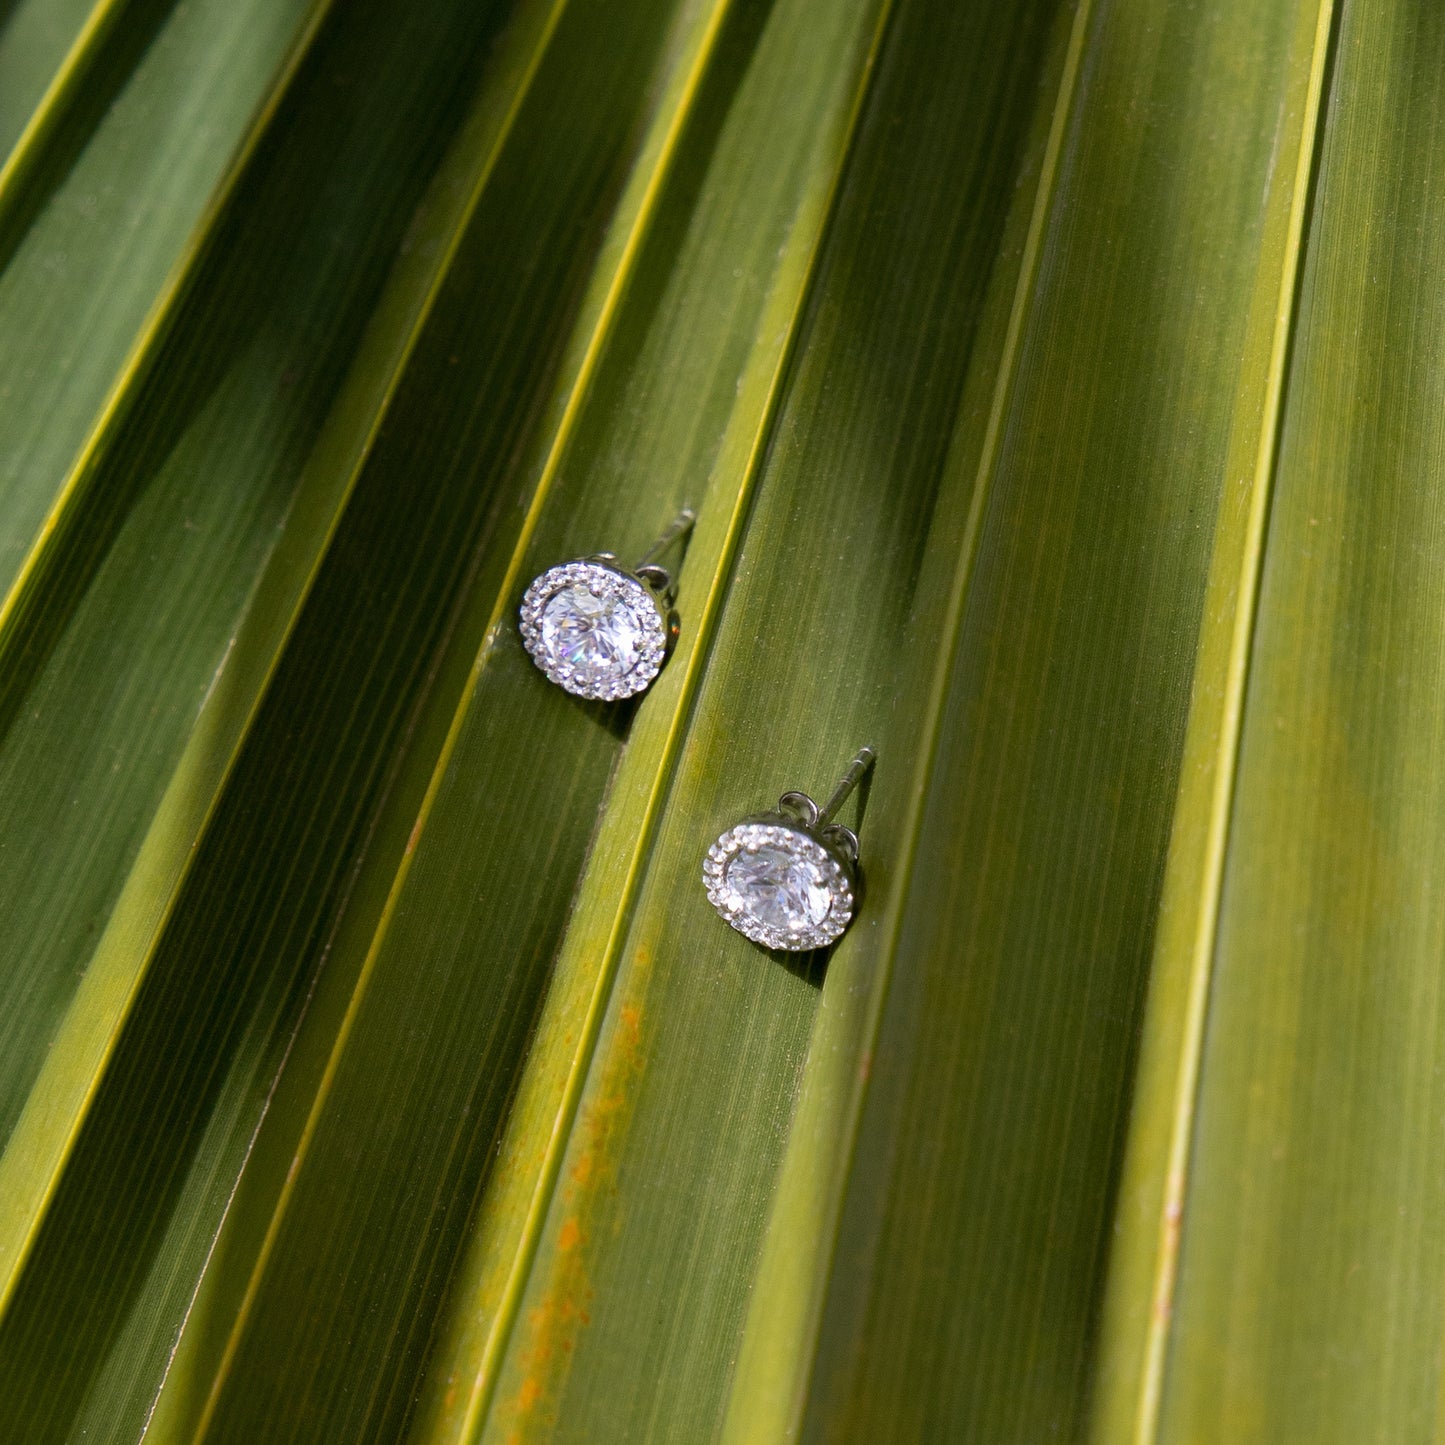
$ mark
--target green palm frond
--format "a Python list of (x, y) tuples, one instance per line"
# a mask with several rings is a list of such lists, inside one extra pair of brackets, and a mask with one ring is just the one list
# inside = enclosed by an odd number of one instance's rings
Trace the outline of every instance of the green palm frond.
[[(1396, 1445), (1439, 1437), (1440, 793), (1439, 198), (1445, 23), (1407, 0), (141, 0), (9, 0), (0, 11), (0, 1438), (22, 1442), (405, 1442), (409, 1445), (722, 1441)], [(842, 818), (862, 834), (862, 913), (828, 955), (766, 954), (718, 920), (701, 887), (702, 854), (722, 829), (796, 788), (821, 797), (863, 743), (880, 757)], [(667, 667), (640, 701), (589, 705), (550, 685), (524, 651), (515, 618), (527, 581), (554, 563), (604, 550), (634, 559), (683, 506), (698, 520), (673, 557), (682, 629)]]

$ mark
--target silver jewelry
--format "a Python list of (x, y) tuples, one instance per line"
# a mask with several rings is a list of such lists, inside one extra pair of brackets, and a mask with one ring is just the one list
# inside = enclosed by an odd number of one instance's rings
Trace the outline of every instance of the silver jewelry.
[(542, 673), (568, 692), (587, 699), (613, 701), (644, 691), (658, 675), (679, 632), (679, 619), (675, 607), (677, 585), (671, 573), (654, 560), (689, 533), (696, 519), (693, 510), (685, 508), (629, 572), (612, 553), (601, 553), (549, 568), (532, 581), (522, 601), (520, 628), (525, 647)]
[(876, 750), (863, 747), (822, 809), (803, 792), (784, 793), (775, 811), (748, 817), (723, 833), (709, 849), (703, 864), (704, 883), (710, 901), (723, 919), (754, 942), (775, 950), (802, 951), (827, 947), (843, 934), (855, 915), (859, 891), (857, 834), (830, 820), (876, 760)]

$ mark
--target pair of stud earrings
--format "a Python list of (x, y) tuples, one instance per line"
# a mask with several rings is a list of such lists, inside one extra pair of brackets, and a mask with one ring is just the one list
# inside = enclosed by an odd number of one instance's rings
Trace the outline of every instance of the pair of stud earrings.
[[(713, 907), (729, 925), (763, 947), (802, 952), (829, 946), (841, 936), (856, 914), (860, 893), (858, 836), (832, 819), (873, 764), (876, 753), (867, 746), (857, 754), (832, 795), (821, 807), (803, 792), (785, 792), (774, 810), (752, 815), (725, 831), (705, 854), (702, 880)], [(630, 571), (612, 553), (600, 553), (552, 567), (531, 581), (521, 604), (520, 632), (534, 663), (554, 683), (584, 700), (617, 701), (644, 692), (658, 676), (679, 634), (675, 578), (658, 560), (690, 533), (696, 514), (685, 508)]]

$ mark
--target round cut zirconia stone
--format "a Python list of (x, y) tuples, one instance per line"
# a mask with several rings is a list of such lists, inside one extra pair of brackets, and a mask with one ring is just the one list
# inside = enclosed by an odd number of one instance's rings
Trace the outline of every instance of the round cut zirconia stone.
[(743, 849), (733, 855), (723, 871), (724, 890), (734, 910), (742, 909), (766, 926), (781, 930), (798, 931), (815, 929), (826, 917), (833, 903), (824, 869), (812, 860), (785, 847), (765, 844), (754, 849)]
[(766, 823), (743, 823), (723, 834), (711, 848), (704, 863), (704, 882), (714, 907), (731, 926), (765, 947), (793, 951), (823, 948), (840, 936), (852, 918), (854, 899), (848, 876), (834, 855), (814, 838), (798, 829)]
[(541, 640), (543, 649), (590, 685), (629, 673), (638, 661), (645, 631), (621, 597), (613, 595), (598, 596), (583, 583), (574, 583), (553, 594), (542, 609)]
[(521, 613), (521, 631), (525, 645), (539, 668), (554, 682), (580, 697), (612, 701), (644, 690), (659, 672), (666, 650), (666, 626), (650, 592), (634, 578), (600, 562), (576, 562), (550, 569), (532, 583), (524, 597)]

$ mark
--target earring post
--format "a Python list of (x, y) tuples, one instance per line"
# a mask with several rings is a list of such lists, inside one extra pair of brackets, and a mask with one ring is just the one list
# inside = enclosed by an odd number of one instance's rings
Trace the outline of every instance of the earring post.
[(819, 811), (817, 826), (826, 825), (876, 761), (876, 749), (871, 746), (864, 746), (857, 754), (830, 797)]
[(674, 544), (692, 530), (696, 520), (696, 512), (689, 507), (684, 507), (644, 554), (637, 564), (636, 570), (641, 570), (663, 554)]

